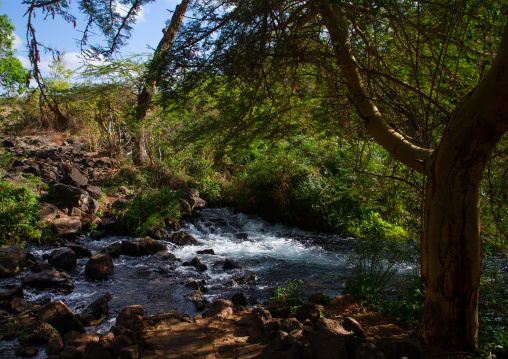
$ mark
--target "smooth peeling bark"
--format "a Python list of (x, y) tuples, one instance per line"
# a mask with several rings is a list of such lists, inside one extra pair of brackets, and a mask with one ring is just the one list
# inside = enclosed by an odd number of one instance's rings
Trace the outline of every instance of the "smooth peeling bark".
[(329, 1), (322, 0), (320, 11), (323, 22), (329, 32), (336, 59), (339, 66), (352, 103), (363, 120), (367, 129), (376, 141), (396, 159), (411, 168), (423, 173), (434, 151), (413, 145), (389, 125), (368, 93), (361, 77), (360, 70), (352, 53), (348, 30), (349, 26), (345, 11), (338, 6), (331, 6)]
[(363, 85), (359, 68), (351, 51), (348, 32), (348, 23), (345, 11), (338, 4), (330, 5), (330, 1), (322, 0), (320, 9), (321, 17), (330, 34), (337, 61), (352, 101), (374, 139), (400, 162), (423, 173), (428, 176), (424, 218), (424, 232), (422, 238), (422, 277), (425, 287), (425, 304), (423, 324), (423, 336), (428, 344), (443, 348), (475, 349), (478, 345), (478, 290), (482, 271), (480, 225), (480, 186), (485, 168), (496, 145), (508, 128), (508, 26), (506, 27), (496, 59), (483, 80), (473, 92), (465, 98), (452, 114), (437, 151), (420, 148), (411, 144), (389, 126)]
[(476, 349), (478, 344), (478, 290), (482, 272), (481, 255), (481, 233), (480, 215), (481, 183), (484, 172), (495, 146), (508, 129), (508, 27), (506, 25), (503, 38), (496, 59), (484, 78), (471, 95), (464, 99), (454, 112), (444, 133), (438, 152), (428, 176), (424, 231), (422, 243), (422, 277), (425, 287), (425, 306), (423, 324), (423, 331), (426, 342), (437, 346), (467, 349)]

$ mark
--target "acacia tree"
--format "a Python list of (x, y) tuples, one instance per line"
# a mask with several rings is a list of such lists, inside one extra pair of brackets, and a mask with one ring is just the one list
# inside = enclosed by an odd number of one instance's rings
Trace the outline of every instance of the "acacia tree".
[[(309, 75), (326, 82), (323, 89), (330, 97), (345, 94), (372, 137), (396, 159), (411, 169), (425, 175), (425, 200), (421, 241), (421, 272), (425, 290), (423, 333), (426, 342), (437, 347), (476, 348), (478, 344), (478, 289), (482, 271), (479, 205), (481, 179), (495, 147), (508, 128), (508, 44), (507, 5), (499, 1), (408, 1), (402, 0), (349, 2), (336, 0), (303, 1), (275, 0), (233, 2), (219, 0), (195, 2), (194, 9), (202, 17), (184, 27), (171, 52), (178, 66), (169, 68), (165, 88), (169, 96), (200, 86), (213, 88), (213, 83), (238, 83), (254, 88), (250, 110), (232, 120), (226, 142), (250, 126), (264, 126), (268, 121), (258, 121), (251, 115), (259, 102), (256, 94), (263, 89), (275, 106), (280, 103), (279, 97), (287, 94), (274, 92), (276, 81), (288, 84), (292, 94), (297, 93)], [(273, 110), (266, 118), (276, 122), (281, 117)], [(331, 117), (322, 116), (324, 122)]]
[[(109, 58), (126, 43), (130, 37), (137, 15), (143, 6), (156, 0), (132, 0), (112, 1), (98, 0), (100, 1), (78, 0), (78, 11), (85, 17), (86, 25), (82, 32), (82, 37), (80, 42), (81, 50), (92, 57), (98, 57)], [(28, 56), (32, 66), (30, 73), (31, 77), (35, 80), (40, 91), (42, 99), (41, 103), (46, 104), (57, 117), (57, 126), (61, 128), (67, 128), (69, 121), (60, 109), (57, 100), (49, 95), (39, 67), (41, 51), (50, 53), (56, 58), (60, 57), (61, 53), (58, 49), (46, 46), (37, 39), (35, 26), (33, 21), (39, 11), (44, 19), (59, 17), (76, 28), (78, 19), (71, 6), (71, 0), (23, 0), (22, 4), (27, 8), (25, 15), (27, 19), (26, 33)], [(88, 36), (96, 30), (102, 35), (107, 44), (90, 44)], [(120, 11), (122, 5), (126, 11)]]
[(8, 98), (12, 91), (22, 92), (27, 81), (27, 72), (18, 59), (14, 57), (15, 53), (13, 49), (14, 41), (14, 34), (13, 36), (14, 27), (11, 23), (7, 15), (0, 15), (0, 86), (6, 91)]

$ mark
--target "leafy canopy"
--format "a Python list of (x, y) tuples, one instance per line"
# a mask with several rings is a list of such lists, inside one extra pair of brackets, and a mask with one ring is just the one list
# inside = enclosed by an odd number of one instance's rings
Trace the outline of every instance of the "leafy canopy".
[(14, 43), (14, 27), (6, 14), (0, 16), (0, 87), (8, 93), (15, 91), (20, 93), (24, 90), (27, 79), (27, 72), (19, 60), (15, 56), (15, 50), (13, 49)]

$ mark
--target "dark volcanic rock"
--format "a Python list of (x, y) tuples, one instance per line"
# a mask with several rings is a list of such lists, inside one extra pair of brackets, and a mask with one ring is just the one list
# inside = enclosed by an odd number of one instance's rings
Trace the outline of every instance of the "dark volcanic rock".
[(85, 186), (88, 184), (88, 180), (77, 168), (73, 167), (66, 173), (62, 180), (62, 183), (72, 186), (76, 187), (80, 187)]
[(223, 269), (225, 270), (238, 269), (242, 267), (238, 264), (239, 263), (233, 260), (227, 259), (226, 259), (223, 265)]
[(47, 270), (37, 273), (32, 273), (25, 276), (22, 280), (23, 286), (35, 287), (40, 289), (56, 287), (64, 289), (69, 289), (73, 288), (74, 284), (69, 275), (65, 273), (52, 270)]
[(77, 259), (88, 258), (92, 256), (92, 252), (88, 249), (82, 246), (71, 244), (66, 244), (66, 247), (70, 248), (75, 254)]
[(112, 259), (110, 255), (106, 253), (100, 253), (90, 258), (85, 267), (85, 275), (90, 278), (98, 279), (102, 279), (106, 278), (112, 274), (114, 270), (114, 267)]
[(166, 246), (161, 242), (153, 239), (149, 237), (146, 237), (141, 241), (140, 246), (141, 252), (147, 254), (154, 254), (160, 251), (166, 250)]
[(197, 251), (197, 254), (202, 254), (215, 255), (215, 253), (213, 249), (207, 249), (203, 250)]
[(81, 231), (82, 224), (79, 218), (73, 217), (63, 217), (55, 219), (52, 223), (52, 227), (55, 232), (59, 235), (67, 235), (76, 234)]
[(191, 235), (185, 232), (178, 232), (173, 234), (170, 241), (178, 245), (190, 245), (197, 244), (197, 240)]
[(248, 304), (248, 300), (247, 296), (243, 293), (235, 293), (232, 297), (231, 299), (234, 305), (236, 306), (238, 305), (246, 307)]
[(4, 291), (0, 293), (0, 300), (5, 300), (10, 301), (14, 298), (18, 298), (23, 299), (24, 297), (24, 293), (22, 287), (18, 286), (16, 286), (8, 290)]
[(109, 254), (112, 258), (116, 258), (120, 256), (122, 253), (122, 246), (121, 242), (115, 242), (103, 248), (101, 252)]
[(71, 248), (67, 247), (62, 247), (56, 249), (52, 251), (48, 259), (48, 261), (52, 266), (68, 270), (74, 269), (77, 265), (77, 260), (76, 256), (74, 252)]
[(76, 317), (67, 305), (66, 305), (61, 301), (55, 301), (47, 304), (40, 309), (37, 314), (37, 319), (41, 320), (51, 325), (61, 333), (66, 333), (72, 330), (76, 331), (80, 333), (85, 333), (86, 331), (83, 325)]
[(93, 199), (98, 200), (103, 196), (103, 192), (101, 188), (91, 185), (87, 185), (82, 188), (87, 191)]
[(190, 262), (185, 262), (183, 265), (195, 267), (198, 271), (203, 272), (207, 270), (208, 269), (207, 265), (202, 262), (198, 257), (194, 257)]
[(108, 314), (109, 306), (108, 302), (113, 298), (111, 294), (107, 293), (96, 300), (89, 305), (81, 314), (81, 322), (86, 326), (94, 325), (98, 324), (103, 321), (104, 317)]
[(26, 254), (22, 250), (18, 249), (10, 249), (2, 255), (0, 255), (0, 278), (12, 277), (13, 276), (24, 269), (27, 265), (27, 261)]
[(54, 269), (52, 265), (47, 262), (42, 261), (38, 261), (40, 262), (36, 262), (31, 268), (31, 271), (34, 273), (38, 273), (49, 270), (50, 271)]
[(124, 240), (121, 242), (122, 252), (123, 255), (134, 256), (141, 256), (141, 252), (140, 243), (136, 241)]

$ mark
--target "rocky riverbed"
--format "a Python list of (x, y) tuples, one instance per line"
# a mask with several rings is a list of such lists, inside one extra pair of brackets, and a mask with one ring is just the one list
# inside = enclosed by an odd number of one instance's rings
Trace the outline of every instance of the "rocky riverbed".
[[(307, 302), (295, 309), (271, 304), (255, 293), (261, 286), (247, 288), (258, 279), (256, 272), (243, 266), (254, 268), (260, 257), (248, 257), (244, 263), (220, 255), (220, 245), (214, 250), (175, 223), (170, 230), (158, 229), (143, 239), (117, 237), (121, 225), (108, 213), (135, 189), (119, 188), (118, 193), (104, 194), (100, 187), (114, 167), (114, 159), (87, 151), (76, 139), (56, 136), (1, 138), (4, 149), (16, 157), (11, 166), (1, 170), (4, 180), (28, 185), (49, 200), (41, 206), (40, 216), (49, 223), (55, 235), (51, 236), (52, 244), (42, 247), (4, 248), (0, 257), (0, 303), (3, 326), (0, 357), (77, 358), (275, 358), (379, 358), (422, 357), (419, 342), (405, 338), (407, 331), (373, 315), (366, 315), (352, 298), (340, 295), (329, 303), (322, 302), (323, 293), (317, 292)], [(109, 283), (123, 263), (123, 271), (140, 267), (165, 278), (165, 283), (172, 283), (182, 304), (170, 314), (155, 313), (149, 304), (138, 303), (111, 310), (113, 294), (99, 290), (104, 283)], [(181, 210), (189, 220), (188, 229), (211, 222), (207, 230), (211, 236), (216, 231), (213, 216), (206, 221), (193, 221), (205, 205), (198, 192), (190, 189), (180, 203)], [(256, 238), (243, 228), (238, 228), (230, 236), (245, 248), (249, 242), (261, 247)], [(216, 286), (214, 295), (206, 296), (211, 278), (199, 276), (213, 272), (218, 283), (230, 283), (234, 290), (224, 291), (222, 284)], [(94, 292), (89, 296), (78, 290), (80, 301), (73, 296), (77, 281)], [(43, 179), (45, 186), (25, 180), (21, 174), (32, 174)], [(316, 252), (315, 262), (330, 263), (338, 261)], [(280, 257), (291, 247), (298, 251), (302, 242), (293, 241), (288, 247), (281, 247)], [(145, 287), (144, 278), (155, 278), (151, 275), (138, 278), (137, 291), (142, 293)], [(302, 253), (312, 252), (313, 248), (302, 246)], [(278, 251), (273, 246), (266, 251)]]

